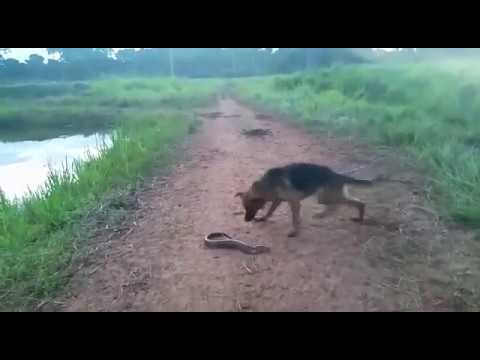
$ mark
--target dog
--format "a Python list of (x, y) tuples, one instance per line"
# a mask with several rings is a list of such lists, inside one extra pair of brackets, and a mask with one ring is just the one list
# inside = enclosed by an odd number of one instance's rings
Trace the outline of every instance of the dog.
[[(365, 203), (349, 195), (347, 185), (356, 185), (369, 186), (373, 185), (374, 180), (362, 180), (337, 173), (328, 167), (310, 163), (293, 163), (282, 167), (271, 168), (245, 192), (238, 192), (234, 197), (240, 197), (245, 211), (245, 222), (263, 222), (269, 219), (282, 202), (288, 202), (292, 216), (293, 229), (288, 233), (288, 237), (296, 237), (300, 231), (300, 215), (301, 201), (313, 195), (317, 196), (318, 203), (327, 206), (326, 210), (315, 218), (322, 218), (332, 213), (340, 205), (346, 205), (357, 209), (359, 216), (351, 221), (363, 222), (365, 213)], [(272, 202), (271, 206), (266, 215), (258, 219), (255, 219), (257, 212), (265, 207), (268, 202)]]

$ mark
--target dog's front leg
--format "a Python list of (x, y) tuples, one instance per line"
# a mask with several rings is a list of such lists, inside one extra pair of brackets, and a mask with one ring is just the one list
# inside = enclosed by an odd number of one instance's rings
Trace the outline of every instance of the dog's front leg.
[(263, 222), (270, 218), (281, 203), (283, 201), (279, 200), (274, 200), (269, 210), (266, 215), (258, 219), (255, 220), (258, 222)]
[(288, 237), (295, 237), (299, 234), (300, 228), (300, 209), (301, 207), (300, 202), (296, 201), (292, 202), (288, 202), (292, 213), (292, 219), (293, 229), (288, 235)]

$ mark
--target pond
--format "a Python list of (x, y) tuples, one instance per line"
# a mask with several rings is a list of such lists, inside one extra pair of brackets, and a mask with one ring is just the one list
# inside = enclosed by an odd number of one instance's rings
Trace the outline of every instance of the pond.
[(98, 147), (104, 140), (108, 144), (109, 137), (98, 133), (91, 135), (79, 135), (59, 137), (40, 141), (22, 141), (0, 142), (0, 187), (3, 191), (8, 199), (12, 200), (16, 198), (20, 198), (27, 194), (29, 189), (33, 191), (45, 183), (49, 170), (49, 165), (53, 169), (62, 169), (66, 162), (70, 165), (74, 159), (85, 159), (88, 151), (93, 155), (98, 154)]

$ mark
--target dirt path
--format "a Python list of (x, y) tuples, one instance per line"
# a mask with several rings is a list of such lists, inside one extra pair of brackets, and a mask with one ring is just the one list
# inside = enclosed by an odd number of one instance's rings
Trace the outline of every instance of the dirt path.
[[(187, 146), (187, 159), (179, 164), (167, 178), (156, 178), (151, 187), (140, 194), (137, 226), (125, 237), (115, 240), (112, 246), (93, 257), (85, 268), (74, 278), (72, 294), (62, 309), (68, 311), (320, 311), (463, 310), (471, 306), (478, 259), (472, 255), (478, 248), (471, 235), (440, 225), (431, 213), (422, 209), (423, 188), (419, 177), (407, 166), (385, 154), (374, 153), (366, 147), (322, 135), (314, 137), (305, 131), (278, 121), (256, 120), (254, 112), (226, 98), (208, 111), (220, 111), (224, 116), (204, 120), (204, 125)], [(312, 200), (306, 200), (302, 208), (303, 232), (298, 238), (286, 238), (291, 223), (288, 207), (283, 204), (269, 222), (262, 224), (247, 224), (235, 213), (242, 210), (238, 199), (234, 199), (234, 194), (247, 188), (252, 181), (270, 167), (292, 161), (315, 161), (343, 171), (364, 165), (355, 175), (368, 177), (387, 172), (394, 177), (412, 181), (418, 185), (386, 184), (370, 189), (352, 189), (352, 193), (367, 202), (366, 224), (362, 225), (350, 222), (351, 210), (343, 209), (332, 217), (320, 220), (311, 219), (313, 214), (323, 209)], [(205, 249), (202, 240), (206, 233), (223, 231), (243, 240), (272, 246), (272, 253), (254, 257), (230, 250)], [(269, 127), (274, 134), (264, 139), (248, 138), (241, 134), (242, 128)]]

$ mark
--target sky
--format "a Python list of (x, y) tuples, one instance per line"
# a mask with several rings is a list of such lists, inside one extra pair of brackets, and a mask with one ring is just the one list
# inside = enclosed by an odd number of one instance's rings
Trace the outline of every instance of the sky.
[[(23, 62), (28, 59), (30, 55), (35, 54), (41, 55), (46, 59), (59, 59), (59, 54), (48, 54), (46, 48), (9, 48), (9, 53), (3, 54), (4, 58), (12, 58), (16, 59), (21, 62)], [(114, 51), (116, 52), (124, 48), (114, 48)]]
[[(3, 55), (6, 58), (14, 58), (19, 61), (23, 62), (28, 59), (31, 54), (37, 54), (42, 56), (46, 59), (58, 59), (60, 55), (56, 54), (48, 54), (46, 48), (10, 48), (8, 53)], [(374, 50), (381, 50), (390, 51), (395, 49), (393, 48), (374, 48)], [(114, 48), (115, 52), (120, 50), (124, 48)], [(140, 48), (135, 48), (138, 49)]]
[(26, 60), (32, 54), (37, 54), (42, 56), (45, 58), (55, 58), (48, 54), (46, 48), (10, 48), (8, 53), (2, 55), (6, 58), (14, 58), (22, 62)]
[[(48, 54), (46, 48), (9, 48), (9, 53), (3, 54), (4, 58), (12, 58), (16, 59), (21, 62), (27, 61), (28, 57), (33, 54), (37, 54), (43, 56), (48, 62), (48, 59), (58, 59), (60, 54)], [(125, 48), (113, 48), (115, 52), (116, 52)], [(137, 50), (140, 48), (134, 48)]]

